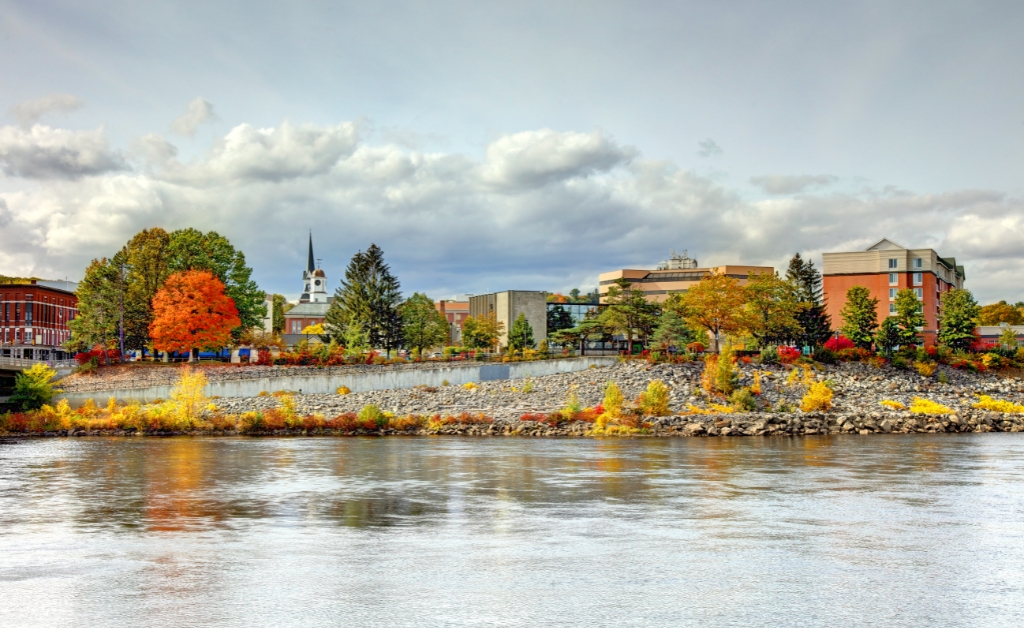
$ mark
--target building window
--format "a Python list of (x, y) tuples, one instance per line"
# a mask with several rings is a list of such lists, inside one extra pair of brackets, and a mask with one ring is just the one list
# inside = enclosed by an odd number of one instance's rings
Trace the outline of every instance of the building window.
[(895, 299), (898, 291), (898, 289), (894, 288), (890, 288), (889, 291), (889, 299), (891, 300)]
[(898, 283), (898, 274), (896, 273), (889, 273), (889, 285), (897, 285)]
[(923, 292), (921, 288), (915, 288), (914, 290), (916, 297), (920, 300), (924, 299), (923, 298)]
[(898, 268), (898, 259), (894, 258), (890, 258), (888, 261), (888, 268), (890, 269), (894, 269)]
[(913, 273), (913, 280), (915, 285), (921, 285), (923, 282), (923, 273), (917, 272), (919, 273)]
[(919, 269), (923, 268), (923, 260), (919, 258), (915, 259), (914, 258), (914, 262), (913, 266), (915, 269)]
[(889, 313), (891, 314), (895, 314), (896, 312), (896, 307), (894, 303), (890, 303), (889, 306)]

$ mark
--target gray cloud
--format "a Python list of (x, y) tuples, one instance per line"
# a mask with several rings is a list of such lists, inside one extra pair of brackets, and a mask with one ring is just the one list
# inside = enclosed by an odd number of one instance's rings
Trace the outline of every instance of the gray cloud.
[(69, 112), (82, 107), (83, 103), (80, 99), (68, 94), (51, 94), (38, 99), (23, 102), (11, 108), (10, 113), (16, 117), (23, 126), (28, 127), (36, 123), (42, 115), (51, 112)]
[(189, 103), (186, 113), (173, 120), (169, 126), (171, 132), (187, 136), (191, 136), (195, 134), (201, 124), (215, 119), (216, 117), (213, 111), (213, 104), (200, 97), (198, 97)]
[(710, 138), (699, 142), (698, 143), (698, 148), (697, 155), (706, 158), (714, 157), (723, 155), (725, 153), (716, 142)]
[(0, 227), (7, 227), (11, 223), (13, 216), (7, 205), (6, 201), (0, 197)]
[(543, 130), (497, 137), (480, 158), (452, 153), (424, 153), (390, 144), (376, 145), (359, 142), (354, 124), (297, 127), (286, 122), (272, 129), (235, 126), (201, 158), (182, 164), (171, 145), (157, 135), (138, 140), (158, 166), (143, 175), (111, 173), (1, 194), (13, 219), (0, 235), (0, 263), (17, 272), (33, 272), (25, 264), (50, 265), (56, 270), (36, 269), (36, 274), (78, 276), (90, 258), (109, 254), (140, 229), (156, 225), (171, 229), (189, 226), (220, 231), (244, 250), (263, 288), (291, 294), (297, 287), (307, 229), (311, 229), (333, 286), (351, 254), (373, 242), (383, 247), (406, 290), (425, 290), (436, 296), (501, 289), (563, 289), (595, 286), (598, 273), (623, 267), (654, 265), (672, 248), (687, 249), (703, 263), (768, 263), (780, 268), (796, 250), (818, 262), (822, 251), (859, 250), (886, 236), (909, 246), (930, 246), (968, 266), (969, 287), (983, 300), (1024, 298), (1019, 282), (1004, 281), (1024, 259), (1018, 244), (1024, 236), (1024, 201), (989, 191), (958, 190), (942, 194), (918, 194), (894, 188), (872, 188), (853, 193), (806, 194), (749, 202), (740, 192), (668, 162), (643, 159), (599, 133), (565, 133)]
[(796, 176), (784, 175), (764, 175), (752, 177), (750, 182), (769, 194), (778, 195), (798, 194), (810, 188), (826, 187), (838, 181), (838, 177), (831, 175), (800, 175)]
[(28, 130), (12, 126), (0, 127), (0, 170), (11, 176), (33, 179), (73, 179), (83, 176), (100, 174), (126, 169), (126, 165), (119, 152), (109, 149), (103, 127), (90, 131), (74, 131), (63, 129), (56, 129), (36, 124)]

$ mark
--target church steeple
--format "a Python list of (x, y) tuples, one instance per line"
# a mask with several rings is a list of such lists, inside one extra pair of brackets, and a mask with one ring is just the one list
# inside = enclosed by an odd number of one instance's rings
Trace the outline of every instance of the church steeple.
[(307, 303), (311, 301), (311, 296), (314, 271), (316, 270), (313, 251), (311, 231), (309, 237), (307, 266), (303, 273), (303, 278), (304, 288), (301, 296), (299, 300), (300, 303)]
[(311, 233), (310, 231), (309, 239), (308, 252), (307, 265), (306, 272), (311, 275), (316, 268), (314, 262), (314, 257), (312, 239)]

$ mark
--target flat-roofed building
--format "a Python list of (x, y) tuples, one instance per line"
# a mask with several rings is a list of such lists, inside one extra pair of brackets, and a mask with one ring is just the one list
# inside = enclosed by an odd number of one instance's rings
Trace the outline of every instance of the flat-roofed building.
[(469, 316), (477, 316), (494, 314), (498, 322), (503, 324), (504, 328), (499, 337), (499, 345), (505, 348), (508, 344), (508, 333), (517, 317), (522, 313), (533, 330), (533, 338), (537, 344), (547, 336), (547, 316), (546, 293), (541, 291), (522, 291), (514, 290), (473, 296), (469, 297)]
[(863, 251), (824, 253), (822, 268), (824, 297), (833, 327), (837, 329), (844, 323), (840, 311), (845, 304), (847, 290), (858, 285), (866, 287), (879, 302), (877, 308), (879, 322), (896, 313), (895, 304), (896, 294), (903, 289), (912, 289), (921, 302), (925, 323), (921, 331), (925, 344), (934, 344), (940, 315), (940, 301), (942, 293), (964, 286), (965, 274), (963, 266), (958, 266), (952, 257), (942, 257), (932, 249), (908, 249), (887, 239), (882, 240)]
[(68, 323), (76, 318), (78, 313), (76, 290), (78, 285), (72, 282), (32, 280), (30, 283), (0, 285), (0, 356), (42, 360), (53, 359), (64, 359), (68, 357), (61, 345), (72, 337)]
[(470, 308), (468, 295), (464, 295), (453, 300), (440, 300), (435, 303), (435, 306), (438, 310), (446, 319), (449, 325), (449, 342), (453, 345), (459, 345), (461, 342), (461, 336), (462, 324), (469, 315)]
[(630, 281), (634, 289), (642, 290), (650, 302), (665, 302), (671, 294), (684, 292), (704, 277), (713, 274), (721, 274), (737, 279), (741, 285), (745, 285), (750, 273), (758, 274), (775, 273), (774, 267), (765, 266), (729, 265), (700, 268), (696, 259), (689, 258), (685, 251), (681, 256), (674, 253), (668, 261), (662, 262), (656, 270), (625, 269), (599, 274), (600, 303), (606, 303), (608, 290), (619, 279), (623, 278)]

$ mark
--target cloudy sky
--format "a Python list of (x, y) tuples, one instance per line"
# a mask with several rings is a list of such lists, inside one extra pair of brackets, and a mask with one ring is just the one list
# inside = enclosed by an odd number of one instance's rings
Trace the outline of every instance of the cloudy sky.
[(930, 247), (967, 265), (968, 285), (982, 301), (1024, 299), (1024, 4), (984, 2), (505, 2), (72, 2), (0, 1), (0, 274), (79, 278), (88, 259), (114, 253), (134, 232), (146, 227), (216, 229), (245, 252), (263, 289), (297, 296), (309, 230), (329, 278), (336, 282), (351, 254), (373, 242), (382, 247), (407, 292), (419, 289), (439, 298), (490, 290), (593, 288), (601, 271), (657, 265), (672, 249), (687, 250), (703, 264), (760, 263), (782, 266), (796, 250), (820, 263), (821, 251), (861, 249), (886, 236), (909, 247)]

